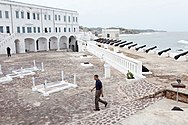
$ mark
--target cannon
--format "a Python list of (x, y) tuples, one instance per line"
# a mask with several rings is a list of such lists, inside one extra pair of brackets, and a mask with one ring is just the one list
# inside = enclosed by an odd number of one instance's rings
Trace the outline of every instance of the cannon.
[(124, 42), (120, 42), (113, 45), (115, 46), (119, 46), (120, 44), (127, 43), (123, 41)]
[(140, 49), (147, 47), (145, 46), (147, 45), (142, 45), (144, 46), (141, 46), (135, 49), (137, 51)]
[(126, 46), (132, 44), (134, 42), (129, 42), (125, 44)]
[(172, 49), (170, 48), (163, 50), (159, 52), (158, 53), (159, 56), (166, 52), (170, 51)]
[(139, 44), (134, 44), (130, 46), (127, 48), (130, 49), (133, 47), (137, 46)]
[(174, 59), (177, 60), (182, 56), (186, 56), (184, 55), (188, 54), (188, 51), (184, 52), (175, 56)]
[(110, 44), (110, 45), (114, 45), (116, 43), (121, 42), (121, 40), (118, 41), (116, 40), (111, 43)]
[(153, 46), (155, 47), (152, 47), (144, 51), (147, 53), (152, 50), (156, 49), (157, 47), (158, 46)]

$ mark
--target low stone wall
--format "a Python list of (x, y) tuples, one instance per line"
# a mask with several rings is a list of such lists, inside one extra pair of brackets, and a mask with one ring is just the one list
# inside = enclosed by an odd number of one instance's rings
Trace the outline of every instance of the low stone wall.
[[(169, 99), (176, 100), (177, 92), (172, 90), (166, 90), (165, 93), (165, 97)], [(179, 101), (185, 103), (187, 103), (188, 105), (188, 94), (183, 93), (179, 92)]]

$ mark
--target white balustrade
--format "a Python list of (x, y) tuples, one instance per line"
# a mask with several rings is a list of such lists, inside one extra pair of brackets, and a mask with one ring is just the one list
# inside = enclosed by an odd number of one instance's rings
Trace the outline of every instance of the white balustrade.
[(109, 50), (99, 47), (95, 44), (92, 42), (88, 42), (87, 50), (96, 56), (100, 58), (103, 58), (104, 61), (109, 64), (113, 67), (118, 70), (124, 74), (125, 74), (129, 71), (128, 70), (132, 72), (135, 76), (139, 77), (143, 77), (142, 74), (142, 62), (126, 56), (118, 53), (113, 52)]

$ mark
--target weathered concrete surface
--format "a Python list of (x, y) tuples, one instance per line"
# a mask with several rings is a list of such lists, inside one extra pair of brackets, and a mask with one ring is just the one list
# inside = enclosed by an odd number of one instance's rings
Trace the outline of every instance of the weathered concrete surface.
[[(39, 93), (34, 93), (31, 91), (32, 83), (32, 76), (28, 76), (23, 79), (15, 79), (9, 83), (4, 85), (0, 84), (0, 124), (3, 125), (30, 125), (43, 125), (47, 124), (52, 125), (75, 125), (80, 124), (84, 125), (110, 124), (114, 124), (121, 120), (130, 116), (161, 99), (162, 98), (147, 98), (139, 99), (140, 97), (144, 97), (164, 88), (162, 87), (144, 80), (131, 84), (127, 84), (125, 76), (116, 70), (112, 68), (111, 77), (110, 79), (104, 79), (104, 64), (98, 58), (94, 57), (90, 59), (80, 59), (81, 53), (53, 52), (43, 52), (39, 53), (34, 53), (13, 55), (11, 58), (0, 56), (0, 63), (5, 74), (11, 73), (10, 70), (33, 66), (32, 61), (35, 60), (38, 67), (43, 61), (44, 63), (45, 72), (37, 72), (35, 76), (36, 78), (36, 85), (44, 83), (44, 80), (53, 81), (61, 80), (61, 70), (65, 72), (64, 77), (66, 81), (73, 82), (73, 74), (77, 72), (77, 83), (79, 87), (75, 89), (66, 90), (53, 94), (48, 97), (44, 97)], [(104, 99), (110, 103), (106, 108), (100, 104), (101, 112), (93, 112), (94, 104), (94, 94), (89, 91), (94, 85), (93, 74), (98, 74), (104, 85)], [(92, 67), (83, 67), (79, 64), (86, 61), (90, 62), (95, 65)], [(102, 118), (101, 120), (97, 118)]]
[(123, 120), (116, 124), (117, 125), (187, 125), (188, 123), (188, 105), (183, 103), (179, 103), (179, 106), (185, 111), (181, 112), (175, 111), (171, 111), (171, 110), (176, 104), (176, 102), (172, 100), (164, 99), (162, 100), (161, 100), (152, 105), (141, 111), (140, 111), (134, 115), (131, 116)]

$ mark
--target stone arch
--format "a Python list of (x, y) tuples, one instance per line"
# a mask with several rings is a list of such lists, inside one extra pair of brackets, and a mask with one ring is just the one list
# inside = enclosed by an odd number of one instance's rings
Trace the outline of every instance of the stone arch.
[(76, 38), (74, 36), (70, 36), (69, 39), (69, 49), (70, 49), (74, 52), (78, 52), (78, 44)]
[(36, 45), (37, 51), (44, 51), (48, 50), (48, 48), (47, 39), (45, 37), (41, 37), (36, 40)]
[(49, 50), (53, 50), (58, 49), (58, 38), (53, 36), (53, 38), (52, 36), (49, 40)]
[(35, 40), (31, 38), (26, 38), (25, 40), (24, 38), (25, 48), (25, 52), (34, 52), (35, 50)]
[(14, 41), (15, 47), (15, 53), (20, 53), (20, 41), (21, 40), (17, 39)]
[(61, 38), (60, 36), (59, 45), (60, 49), (67, 49), (68, 47), (67, 41), (67, 37), (66, 36), (62, 36)]

